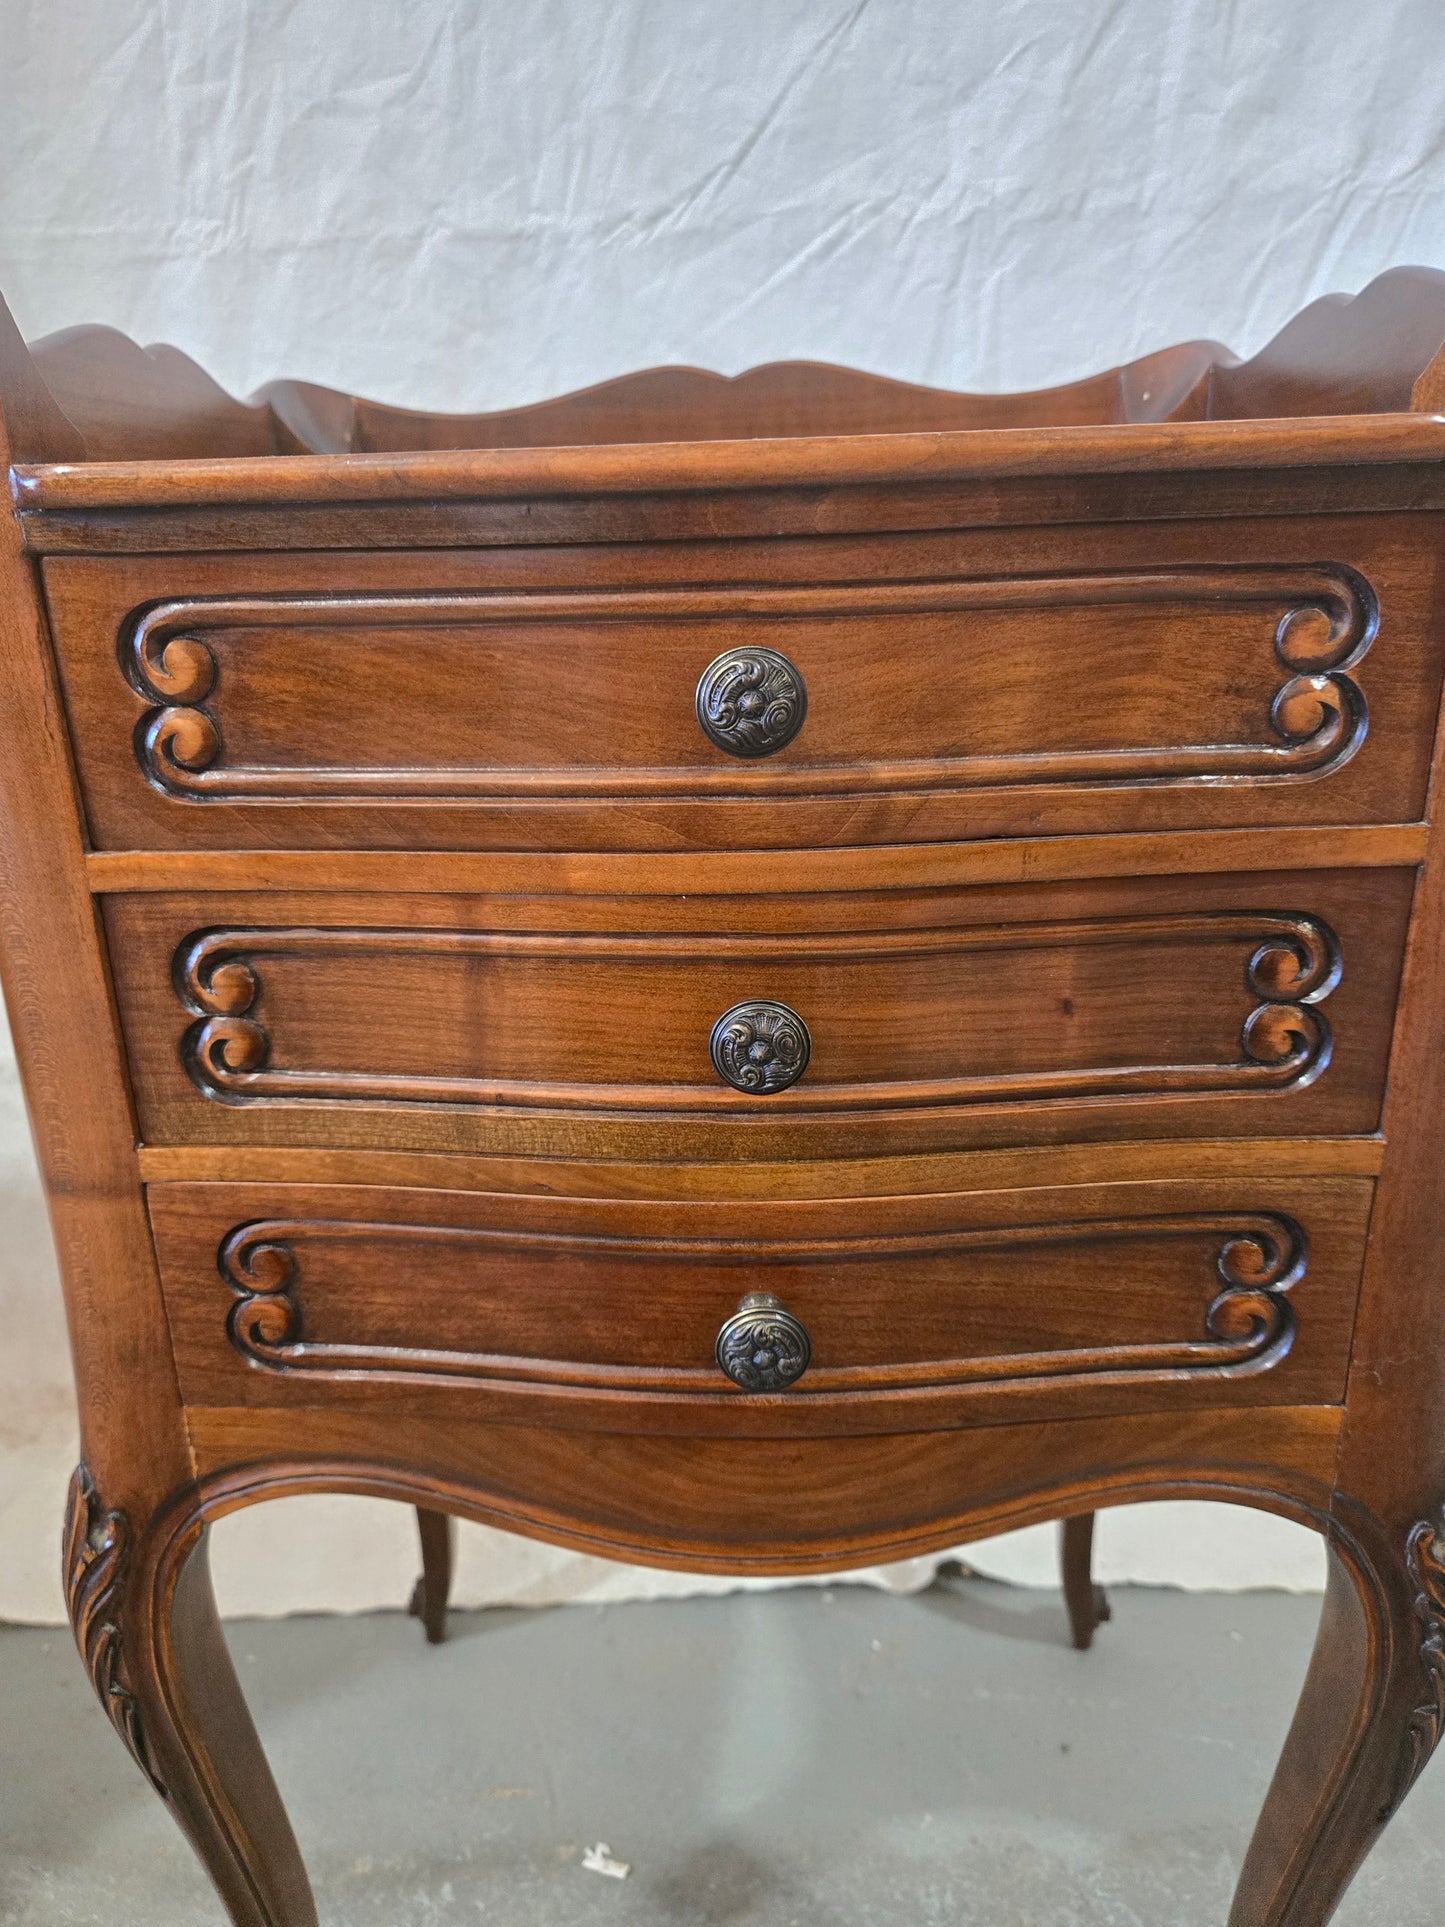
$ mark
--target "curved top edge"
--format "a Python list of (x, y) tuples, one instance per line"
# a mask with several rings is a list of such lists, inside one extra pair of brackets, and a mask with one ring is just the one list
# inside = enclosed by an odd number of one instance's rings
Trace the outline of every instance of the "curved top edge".
[[(957, 437), (1071, 435), (1175, 427), (1335, 419), (1445, 410), (1445, 273), (1406, 267), (1381, 275), (1356, 296), (1326, 296), (1302, 310), (1259, 354), (1243, 362), (1212, 340), (1181, 343), (1063, 386), (1014, 394), (956, 393), (818, 362), (778, 362), (730, 377), (691, 367), (665, 367), (621, 377), (523, 407), (476, 415), (411, 411), (302, 381), (274, 381), (248, 401), (234, 399), (179, 349), (140, 346), (114, 329), (88, 326), (46, 336), (27, 351), (17, 335), (0, 333), (0, 451), (17, 463), (186, 465), (199, 485), (199, 464), (330, 457), (333, 488), (340, 456), (349, 464), (384, 457), (399, 475), (426, 456), (463, 461), (473, 482), (491, 471), (487, 460), (572, 451), (567, 468), (583, 472), (583, 450), (606, 472), (605, 450), (628, 449), (628, 462), (661, 475), (679, 464), (679, 449), (707, 447), (709, 468), (745, 469), (737, 446), (770, 444), (769, 471), (776, 475), (779, 446), (799, 442), (834, 461), (838, 442), (913, 439), (930, 466)], [(417, 472), (436, 482), (446, 469), (423, 464)]]

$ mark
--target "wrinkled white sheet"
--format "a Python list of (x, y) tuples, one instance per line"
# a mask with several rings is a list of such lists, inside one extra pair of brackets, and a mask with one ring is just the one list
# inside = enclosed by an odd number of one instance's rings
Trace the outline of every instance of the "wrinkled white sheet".
[(291, 373), (422, 406), (506, 406), (665, 360), (736, 370), (769, 358), (809, 355), (937, 384), (999, 388), (1045, 384), (1199, 333), (1251, 350), (1307, 299), (1402, 261), (1440, 262), (1445, 245), (1445, 88), (1439, 0), (716, 0), (466, 0), (0, 0), (0, 279), (29, 335), (92, 318), (187, 348), (237, 391)]
[[(94, 319), (185, 347), (236, 393), (288, 373), (419, 406), (514, 405), (638, 367), (679, 360), (735, 371), (770, 358), (812, 356), (942, 385), (989, 389), (1047, 385), (1197, 334), (1252, 352), (1306, 300), (1404, 261), (1445, 266), (1445, 81), (1439, 0), (661, 0), (507, 0), (0, 0), (0, 283), (27, 335)], [(0, 1156), (0, 1615), (54, 1616), (54, 1519), (73, 1452), (58, 1309), (13, 1091)], [(303, 1603), (356, 1606), (402, 1599), (413, 1559), (409, 1522), (397, 1511), (319, 1501), (263, 1511), (221, 1531), (218, 1562), (229, 1603), (255, 1610)], [(1114, 1574), (1221, 1584), (1313, 1581), (1316, 1555), (1285, 1527), (1168, 1508), (1108, 1519), (1101, 1554)], [(657, 1579), (474, 1533), (463, 1554), (462, 1596), (544, 1598), (655, 1588)], [(997, 1569), (1046, 1578), (1051, 1548), (1039, 1533), (990, 1555)]]

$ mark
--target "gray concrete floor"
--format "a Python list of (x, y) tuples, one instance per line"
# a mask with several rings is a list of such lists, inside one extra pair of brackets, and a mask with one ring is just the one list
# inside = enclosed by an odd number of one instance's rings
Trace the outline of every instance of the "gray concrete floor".
[[(911, 1599), (846, 1586), (685, 1602), (454, 1615), (452, 1642), (433, 1651), (402, 1615), (233, 1623), (230, 1641), (312, 1872), (324, 1927), (613, 1927), (852, 1927), (889, 1921), (922, 1927), (1217, 1927), (1309, 1653), (1318, 1602), (1273, 1594), (1221, 1596), (1126, 1588), (1091, 1654), (1070, 1651), (1056, 1595), (955, 1578)], [(108, 1729), (64, 1633), (0, 1630), (0, 1920), (7, 1927), (220, 1927), (223, 1915), (189, 1852)], [(1337, 1916), (1340, 1927), (1436, 1927), (1445, 1915), (1445, 1767), (1425, 1776)], [(582, 1851), (601, 1839), (634, 1868), (624, 1883), (582, 1870)]]

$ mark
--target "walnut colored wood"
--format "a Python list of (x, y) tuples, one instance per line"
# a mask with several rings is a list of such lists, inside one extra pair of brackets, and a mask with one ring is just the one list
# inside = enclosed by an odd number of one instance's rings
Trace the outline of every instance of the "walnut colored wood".
[(446, 1638), (447, 1611), (455, 1554), (455, 1524), (447, 1514), (417, 1507), (417, 1516), (423, 1569), (411, 1596), (409, 1612), (422, 1621), (428, 1644), (441, 1644)]
[(415, 888), (431, 894), (494, 894), (499, 904), (508, 896), (548, 898), (565, 889), (582, 897), (650, 894), (745, 895), (763, 863), (773, 890), (817, 893), (1078, 879), (1122, 874), (1134, 877), (1271, 869), (1413, 867), (1423, 858), (1428, 836), (1424, 823), (1336, 828), (1326, 842), (1309, 830), (1282, 830), (1264, 840), (1249, 832), (1213, 831), (1161, 837), (1120, 835), (888, 846), (883, 852), (853, 846), (822, 850), (714, 852), (702, 873), (694, 855), (598, 853), (315, 851), (91, 852), (85, 866), (95, 892), (152, 892), (194, 888), (379, 891), (384, 894)]
[(1092, 1551), (1095, 1515), (1089, 1512), (1066, 1518), (1060, 1526), (1062, 1579), (1073, 1647), (1083, 1652), (1091, 1647), (1097, 1627), (1111, 1618), (1111, 1608), (1103, 1588), (1094, 1583), (1092, 1575)]
[[(1365, 1180), (1124, 1184), (794, 1204), (760, 1198), (739, 1172), (734, 1199), (697, 1204), (312, 1187), (152, 1186), (151, 1204), (185, 1398), (193, 1404), (295, 1404), (484, 1413), (614, 1429), (778, 1434), (907, 1429), (1030, 1414), (1340, 1399), (1372, 1185)], [(712, 1357), (718, 1331), (746, 1291), (772, 1292), (812, 1333), (813, 1365), (785, 1401), (740, 1400)]]
[[(1428, 560), (1445, 537), (1434, 517), (1369, 514), (1232, 523), (1221, 568), (1217, 531), (1196, 521), (1167, 529), (1135, 523), (1104, 539), (1052, 527), (998, 535), (969, 555), (955, 538), (701, 545), (673, 540), (618, 549), (428, 553), (335, 555), (247, 560), (260, 594), (240, 597), (230, 559), (52, 560), (45, 574), (95, 842), (104, 848), (362, 846), (550, 848), (788, 847), (1235, 825), (1403, 823), (1421, 815), (1442, 666), (1442, 636), (1430, 620)], [(739, 631), (794, 661), (808, 690), (805, 721), (782, 749), (743, 762), (711, 743), (697, 722), (695, 694), (706, 669)]]
[[(589, 901), (590, 931), (565, 929), (574, 900), (496, 905), (488, 899), (127, 895), (105, 903), (144, 1136), (154, 1141), (371, 1145), (383, 1117), (387, 1147), (480, 1152), (511, 1148), (547, 1155), (800, 1157), (1162, 1134), (1370, 1133), (1377, 1125), (1413, 871), (1360, 871), (1120, 881), (950, 893)], [(791, 1089), (757, 1096), (728, 1087), (710, 1064), (709, 1035), (722, 1013), (764, 990), (800, 1014), (813, 1037), (809, 1070)], [(563, 928), (500, 931), (499, 919)]]
[[(750, 1163), (749, 1174), (770, 1199), (870, 1196), (1017, 1188), (1040, 1182), (1088, 1184), (1107, 1180), (1125, 1164), (1137, 1181), (1174, 1177), (1249, 1177), (1266, 1168), (1275, 1175), (1376, 1176), (1384, 1159), (1383, 1139), (1375, 1137), (1112, 1142), (869, 1159), (794, 1160)], [(530, 1194), (646, 1198), (656, 1190), (657, 1165), (518, 1157), (487, 1158), (433, 1153), (312, 1150), (306, 1155), (307, 1176), (320, 1183), (368, 1182), (412, 1187)], [(296, 1157), (286, 1149), (141, 1146), (138, 1156), (144, 1180), (287, 1182), (295, 1175)], [(730, 1165), (676, 1164), (668, 1167), (668, 1194), (675, 1199), (731, 1199), (737, 1175)]]
[[(66, 1515), (65, 1588), (83, 1662), (119, 1735), (194, 1843), (237, 1927), (315, 1927), (307, 1879), (221, 1640), (204, 1554), (213, 1518), (287, 1492), (370, 1492), (418, 1509), (427, 1637), (443, 1634), (455, 1515), (611, 1557), (731, 1573), (832, 1572), (1060, 1518), (1071, 1632), (1085, 1646), (1108, 1609), (1089, 1569), (1094, 1510), (1156, 1497), (1225, 1499), (1277, 1511), (1322, 1533), (1332, 1572), (1314, 1662), (1238, 1887), (1231, 1927), (1319, 1927), (1445, 1730), (1445, 852), (1437, 822), (1445, 642), (1445, 275), (1405, 269), (1308, 310), (1249, 362), (1202, 341), (1034, 396), (956, 396), (800, 362), (724, 377), (670, 368), (494, 416), (425, 416), (292, 382), (236, 402), (183, 356), (84, 328), (27, 349), (0, 308), (0, 451), (13, 495), (0, 532), (0, 960), (59, 1246), (80, 1390), (84, 1455)], [(767, 1069), (772, 1017), (713, 1052), (717, 1020), (738, 1008), (791, 1012), (809, 1061), (790, 1085)], [(760, 1297), (788, 1364), (717, 1345)]]

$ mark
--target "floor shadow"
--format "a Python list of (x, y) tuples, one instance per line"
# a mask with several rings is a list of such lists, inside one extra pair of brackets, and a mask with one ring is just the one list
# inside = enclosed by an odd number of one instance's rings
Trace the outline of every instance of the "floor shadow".
[[(448, 1611), (444, 1645), (459, 1644), (471, 1639), (500, 1634), (517, 1626), (535, 1623), (539, 1615), (550, 1614), (561, 1609), (561, 1603), (533, 1606), (501, 1606), (451, 1607)], [(412, 1618), (418, 1647), (430, 1650), (419, 1620)]]
[(975, 1630), (1021, 1642), (1071, 1648), (1070, 1626), (1062, 1601), (1054, 1597), (1038, 1598), (1031, 1589), (1013, 1586), (972, 1573), (954, 1560), (942, 1563), (931, 1586), (911, 1597), (910, 1604)]

